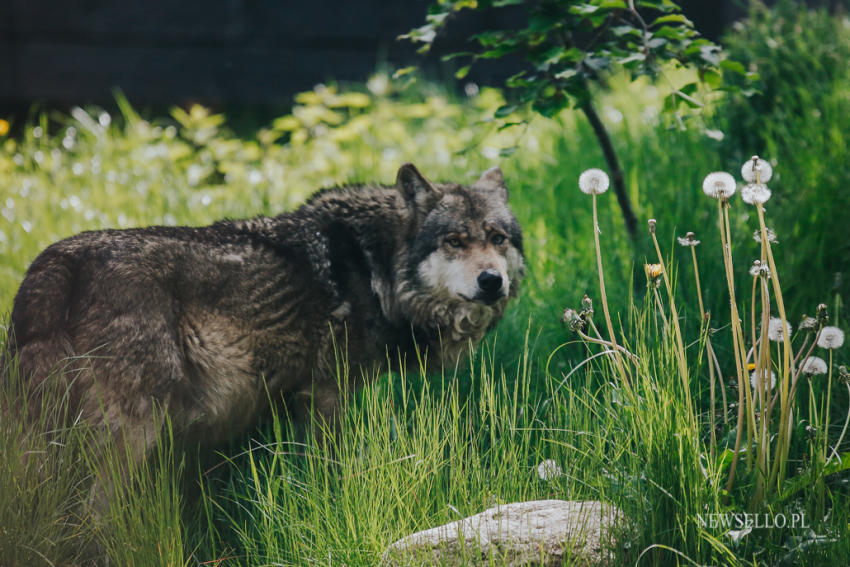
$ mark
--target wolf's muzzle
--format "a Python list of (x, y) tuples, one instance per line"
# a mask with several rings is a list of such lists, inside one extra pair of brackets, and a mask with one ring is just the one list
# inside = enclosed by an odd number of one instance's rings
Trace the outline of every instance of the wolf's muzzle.
[(480, 299), (487, 303), (492, 303), (498, 300), (504, 295), (502, 291), (503, 285), (503, 278), (500, 272), (494, 269), (488, 269), (481, 272), (477, 279), (478, 286), (480, 291), (476, 295), (476, 299)]

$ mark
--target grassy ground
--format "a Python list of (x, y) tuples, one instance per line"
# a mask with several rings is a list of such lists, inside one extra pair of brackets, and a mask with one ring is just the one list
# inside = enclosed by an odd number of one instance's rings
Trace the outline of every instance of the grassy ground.
[[(648, 294), (642, 264), (656, 257), (646, 233), (634, 244), (626, 237), (613, 194), (600, 198), (600, 227), (609, 303), (630, 349), (639, 357), (627, 389), (610, 364), (590, 350), (558, 322), (564, 306), (577, 307), (586, 292), (600, 309), (590, 199), (576, 189), (583, 169), (605, 166), (590, 130), (575, 114), (505, 129), (487, 119), (502, 100), (493, 90), (460, 101), (429, 85), (403, 86), (377, 75), (363, 92), (337, 92), (330, 87), (301, 95), (294, 111), (248, 141), (229, 134), (223, 119), (197, 108), (163, 120), (145, 121), (124, 104), (122, 116), (111, 117), (95, 109), (42, 118), (20, 140), (0, 139), (0, 309), (8, 309), (28, 263), (49, 243), (82, 230), (154, 224), (204, 224), (219, 218), (271, 214), (294, 207), (316, 188), (353, 181), (391, 182), (399, 163), (412, 160), (428, 177), (469, 182), (490, 165), (502, 166), (524, 234), (530, 274), (504, 321), (456, 376), (379, 375), (346, 406), (341, 434), (319, 447), (305, 427), (275, 420), (212, 459), (187, 459), (164, 438), (161, 452), (128, 483), (119, 483), (117, 503), (102, 519), (87, 517), (81, 504), (89, 495), (92, 443), (83, 425), (55, 430), (50, 435), (26, 436), (20, 412), (33, 411), (49, 424), (63, 404), (27, 410), (14, 378), (5, 382), (0, 423), (0, 565), (71, 565), (105, 552), (113, 565), (376, 565), (387, 544), (408, 533), (476, 513), (495, 503), (537, 498), (600, 499), (621, 505), (632, 525), (617, 552), (617, 564), (746, 564), (831, 565), (850, 555), (850, 495), (847, 472), (813, 478), (797, 493), (769, 502), (771, 513), (806, 513), (810, 528), (763, 529), (742, 535), (700, 524), (700, 514), (747, 511), (752, 486), (742, 479), (724, 499), (727, 463), (708, 454), (708, 370), (700, 361), (699, 318), (688, 249), (674, 247), (675, 237), (691, 230), (699, 237), (703, 295), (719, 332), (714, 341), (727, 378), (733, 374), (727, 292), (717, 228), (716, 205), (699, 190), (705, 174), (722, 168), (738, 175), (742, 151), (713, 130), (731, 130), (720, 113), (705, 125), (694, 119), (687, 130), (668, 128), (658, 118), (661, 101), (654, 86), (616, 87), (600, 106), (616, 142), (639, 219), (658, 218), (658, 235), (671, 272), (678, 275), (678, 307), (687, 337), (688, 368), (683, 382), (674, 339)], [(796, 124), (798, 130), (785, 136), (772, 129), (777, 173), (770, 217), (780, 238), (777, 253), (788, 305), (793, 322), (825, 300), (843, 325), (840, 293), (832, 294), (833, 272), (847, 269), (846, 257), (822, 249), (832, 236), (820, 228), (844, 197), (822, 189), (813, 205), (799, 189), (812, 175), (802, 154), (817, 164), (824, 143), (819, 124)], [(752, 210), (739, 203), (732, 208), (731, 226), (738, 281), (749, 290), (747, 268), (760, 251), (751, 234), (758, 226)], [(835, 384), (833, 443), (848, 411), (847, 395)], [(809, 479), (804, 441), (789, 464), (793, 476)], [(547, 481), (538, 477), (537, 465), (554, 458), (564, 473)], [(734, 443), (734, 407), (729, 410), (733, 425), (720, 427), (721, 448)], [(805, 269), (806, 257), (832, 261)], [(846, 346), (834, 363), (847, 362)]]

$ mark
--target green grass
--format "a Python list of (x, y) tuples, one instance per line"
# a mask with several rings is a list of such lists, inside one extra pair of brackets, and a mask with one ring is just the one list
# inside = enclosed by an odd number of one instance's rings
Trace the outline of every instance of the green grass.
[[(735, 543), (724, 530), (702, 527), (698, 514), (746, 511), (750, 486), (742, 480), (724, 500), (726, 461), (708, 459), (708, 371), (699, 361), (699, 319), (688, 250), (674, 246), (675, 236), (696, 231), (706, 306), (718, 331), (713, 339), (727, 377), (734, 375), (728, 326), (728, 299), (716, 223), (716, 205), (699, 190), (705, 173), (723, 169), (736, 174), (742, 157), (764, 149), (735, 147), (737, 135), (718, 141), (706, 134), (705, 127), (735, 132), (722, 106), (684, 131), (653, 119), (662, 99), (647, 82), (626, 90), (616, 81), (598, 106), (612, 131), (639, 219), (657, 218), (657, 234), (674, 278), (690, 367), (683, 383), (675, 357), (676, 348), (656, 308), (646, 298), (642, 263), (656, 257), (647, 233), (629, 242), (613, 194), (600, 196), (601, 243), (610, 305), (627, 347), (639, 357), (629, 389), (616, 379), (607, 361), (594, 353), (558, 322), (564, 306), (578, 307), (585, 292), (598, 301), (590, 201), (576, 186), (581, 171), (605, 165), (589, 127), (573, 114), (503, 129), (487, 119), (503, 100), (495, 90), (462, 101), (431, 85), (398, 85), (355, 94), (325, 88), (299, 96), (295, 110), (248, 140), (229, 133), (224, 119), (199, 109), (148, 122), (121, 100), (122, 115), (107, 118), (98, 109), (43, 117), (18, 140), (0, 139), (0, 310), (7, 310), (29, 262), (49, 243), (82, 230), (155, 224), (205, 224), (220, 218), (272, 214), (292, 208), (319, 187), (358, 181), (392, 183), (399, 164), (411, 160), (430, 178), (468, 182), (498, 162), (510, 186), (512, 205), (524, 229), (529, 275), (505, 319), (456, 375), (378, 375), (347, 403), (339, 432), (317, 444), (312, 428), (275, 419), (214, 457), (191, 459), (166, 436), (150, 463), (125, 476), (119, 449), (107, 450), (103, 462), (84, 426), (54, 428), (50, 435), (28, 435), (21, 414), (25, 392), (14, 369), (8, 371), (0, 400), (0, 565), (76, 565), (107, 554), (112, 565), (375, 565), (388, 544), (403, 535), (476, 513), (496, 503), (540, 498), (599, 499), (620, 505), (629, 519), (615, 564), (836, 564), (850, 553), (850, 494), (847, 471), (808, 481), (805, 435), (796, 435), (791, 468), (803, 487), (793, 498), (772, 500), (772, 512), (807, 512), (811, 530), (757, 530)], [(818, 123), (777, 120), (769, 133), (777, 174), (769, 209), (781, 242), (775, 249), (792, 323), (827, 300), (840, 326), (847, 320), (831, 272), (848, 270), (848, 257), (827, 249), (844, 195), (817, 184), (841, 182), (822, 172), (850, 157)], [(750, 289), (747, 268), (760, 251), (750, 234), (758, 227), (752, 211), (739, 203), (731, 211), (733, 243), (739, 289)], [(90, 486), (97, 479), (115, 485), (115, 505), (100, 519), (86, 513)], [(63, 406), (41, 402), (29, 410), (42, 431), (59, 421)], [(833, 390), (833, 442), (848, 410), (847, 395)], [(535, 472), (542, 459), (555, 459), (565, 474), (543, 482)], [(719, 431), (721, 447), (734, 443), (734, 431)], [(696, 400), (694, 411), (685, 403), (684, 382)], [(850, 83), (843, 75), (832, 83), (837, 94)], [(836, 352), (836, 364), (847, 362), (846, 347)], [(516, 147), (511, 157), (499, 157), (499, 149)], [(827, 257), (832, 264), (805, 267)], [(803, 188), (819, 186), (816, 198)]]

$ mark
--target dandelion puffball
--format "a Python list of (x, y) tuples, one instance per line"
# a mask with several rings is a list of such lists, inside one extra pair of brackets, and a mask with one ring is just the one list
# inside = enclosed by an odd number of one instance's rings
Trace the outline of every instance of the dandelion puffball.
[(714, 172), (707, 175), (703, 182), (703, 192), (710, 197), (718, 199), (727, 199), (734, 195), (736, 188), (736, 184), (733, 176), (725, 172)]
[(546, 459), (539, 464), (537, 468), (537, 474), (541, 480), (548, 481), (556, 478), (562, 476), (562, 469), (554, 459)]
[(808, 375), (825, 375), (828, 369), (826, 362), (822, 358), (815, 356), (809, 356), (804, 362), (802, 366), (802, 373)]
[(744, 186), (741, 191), (741, 197), (744, 202), (751, 205), (755, 205), (757, 203), (764, 203), (769, 200), (772, 194), (771, 190), (767, 186), (762, 183), (751, 183)]
[[(758, 390), (762, 390), (762, 382), (759, 378), (758, 374), (761, 374), (763, 376), (767, 376), (767, 372), (763, 369), (756, 371), (752, 372), (750, 378), (750, 383), (753, 389)], [(770, 371), (770, 381), (769, 390), (775, 389), (776, 384), (776, 375), (774, 371)]]
[(825, 326), (822, 330), (817, 343), (819, 347), (827, 349), (836, 349), (841, 347), (844, 342), (844, 332), (836, 326)]
[[(770, 318), (768, 328), (768, 340), (775, 342), (780, 342), (784, 340), (782, 320), (779, 318)], [(785, 324), (785, 328), (789, 337), (792, 331), (792, 326), (786, 322)]]
[(753, 264), (749, 270), (750, 275), (754, 277), (762, 276), (768, 279), (771, 277), (769, 266), (759, 260), (755, 260)]
[(589, 195), (604, 193), (608, 189), (610, 181), (606, 172), (600, 169), (594, 168), (583, 171), (579, 178), (579, 187), (582, 192)]
[(679, 245), (687, 247), (694, 247), (700, 244), (700, 241), (695, 239), (695, 236), (693, 232), (689, 232), (683, 237), (677, 237), (677, 242), (678, 240)]
[(772, 176), (772, 167), (768, 161), (758, 158), (758, 156), (755, 156), (743, 164), (741, 174), (746, 183), (759, 183), (763, 184), (768, 182)]
[(818, 320), (812, 317), (804, 316), (798, 327), (799, 330), (804, 331), (811, 332), (817, 330), (818, 326)]
[[(775, 231), (769, 227), (765, 227), (766, 236), (769, 243), (778, 243)], [(753, 232), (753, 238), (756, 242), (761, 243), (762, 241), (760, 229)]]

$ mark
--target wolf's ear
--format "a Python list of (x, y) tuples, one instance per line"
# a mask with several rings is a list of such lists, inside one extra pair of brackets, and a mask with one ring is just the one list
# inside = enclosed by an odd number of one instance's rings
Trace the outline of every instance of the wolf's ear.
[(423, 212), (430, 210), (443, 194), (427, 180), (412, 163), (405, 163), (400, 168), (397, 175), (397, 188), (409, 205), (414, 206), (418, 211)]
[(501, 169), (497, 165), (484, 172), (481, 176), (471, 187), (471, 188), (487, 192), (494, 192), (506, 202), (509, 195)]

